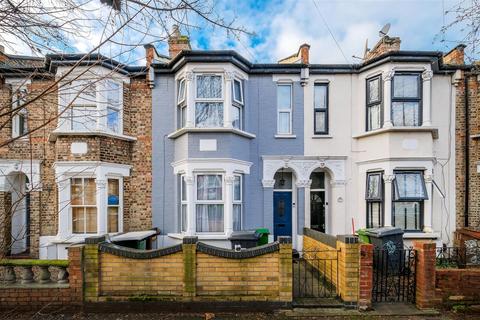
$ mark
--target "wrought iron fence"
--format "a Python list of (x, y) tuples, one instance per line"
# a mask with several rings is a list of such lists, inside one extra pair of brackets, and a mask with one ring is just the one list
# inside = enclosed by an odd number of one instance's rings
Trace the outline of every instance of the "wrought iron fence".
[(439, 268), (464, 268), (474, 266), (480, 266), (480, 247), (476, 239), (474, 242), (470, 241), (465, 241), (464, 247), (440, 247), (436, 249), (436, 266)]

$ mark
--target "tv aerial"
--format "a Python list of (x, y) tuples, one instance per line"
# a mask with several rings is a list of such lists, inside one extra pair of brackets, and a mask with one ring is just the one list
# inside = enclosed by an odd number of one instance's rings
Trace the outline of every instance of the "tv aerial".
[(391, 25), (392, 24), (388, 23), (386, 24), (385, 24), (379, 32), (379, 37), (382, 37), (387, 36), (389, 30)]

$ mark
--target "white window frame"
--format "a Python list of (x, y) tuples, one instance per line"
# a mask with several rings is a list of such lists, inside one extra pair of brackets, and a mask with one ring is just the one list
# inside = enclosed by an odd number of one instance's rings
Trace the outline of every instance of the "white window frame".
[[(69, 204), (68, 202), (69, 210), (69, 220), (70, 230), (71, 234), (76, 235), (89, 235), (98, 234), (98, 230), (99, 226), (98, 224), (99, 212), (97, 197), (98, 191), (97, 185), (97, 181), (96, 177), (92, 176), (84, 175), (74, 176), (69, 177), (68, 189), (69, 195)], [(85, 184), (84, 179), (93, 179), (95, 183), (95, 205), (84, 205), (86, 204), (78, 205), (72, 205), (72, 179), (82, 179), (82, 188), (84, 189)], [(73, 227), (73, 208), (80, 207), (84, 208), (88, 207), (92, 207), (96, 208), (96, 232), (74, 232)], [(85, 219), (83, 231), (86, 231), (86, 221)], [(83, 195), (82, 193), (82, 202), (84, 202)]]
[[(293, 133), (293, 121), (292, 117), (293, 111), (293, 84), (291, 83), (277, 83), (277, 135), (292, 135)], [(281, 109), (279, 108), (278, 93), (278, 87), (280, 87), (281, 86), (289, 86), (290, 88), (290, 108), (289, 110)], [(289, 132), (279, 132), (280, 117), (280, 113), (289, 113)]]
[[(243, 84), (241, 80), (236, 78), (234, 78), (232, 82), (232, 100), (237, 103), (241, 105), (244, 105), (244, 99), (243, 88)], [(240, 85), (240, 100), (237, 100), (235, 97), (235, 82), (239, 83)]]
[[(182, 78), (177, 81), (177, 91), (176, 89), (177, 95), (177, 105), (181, 105), (182, 104), (186, 101), (186, 97), (187, 85), (185, 78)], [(180, 96), (180, 89), (182, 85), (183, 83), (183, 96)]]
[[(106, 176), (107, 183), (106, 190), (106, 211), (105, 209), (106, 217), (106, 224), (107, 232), (113, 234), (123, 232), (123, 204), (124, 200), (123, 191), (124, 191), (123, 184), (123, 177), (115, 176)], [(108, 204), (108, 180), (118, 180), (119, 186), (119, 201), (118, 210), (118, 231), (116, 232), (108, 232), (108, 209), (111, 205)]]
[[(186, 100), (187, 90), (187, 83), (185, 78), (180, 78), (182, 79), (177, 80), (176, 97), (177, 105), (176, 103), (177, 108), (176, 109), (178, 113), (177, 114), (179, 118), (177, 124), (178, 128), (176, 129), (181, 129), (186, 127), (188, 111)], [(183, 84), (183, 97), (180, 96), (179, 93), (182, 82)]]
[[(108, 100), (108, 96), (109, 92), (107, 92), (106, 99), (105, 98), (106, 104), (106, 123), (105, 127), (107, 131), (112, 132), (118, 134), (122, 134), (123, 132), (123, 87), (122, 82), (111, 79), (107, 79), (105, 82), (106, 86), (107, 84), (107, 89), (105, 90), (109, 90), (109, 82), (118, 86), (118, 105), (116, 106), (110, 105)], [(111, 130), (108, 126), (108, 109), (112, 109), (118, 112), (118, 131)], [(97, 84), (97, 91), (98, 89), (98, 85), (100, 84)], [(98, 107), (98, 102), (97, 105)]]
[[(180, 230), (183, 233), (187, 232), (188, 228), (188, 213), (189, 199), (186, 184), (186, 176), (187, 175), (184, 174), (180, 175)], [(184, 207), (185, 205), (186, 209), (185, 218), (183, 215), (183, 205)], [(184, 182), (185, 180), (185, 189), (183, 188)], [(183, 195), (185, 195), (185, 199), (183, 199)]]
[(239, 174), (234, 174), (234, 177), (239, 177), (240, 179), (240, 199), (238, 200), (235, 199), (235, 186), (233, 183), (232, 192), (232, 230), (233, 228), (233, 219), (234, 209), (233, 209), (235, 205), (240, 205), (240, 230), (244, 229), (243, 228), (243, 175)]
[[(12, 139), (23, 135), (28, 132), (28, 112), (25, 108), (21, 108), (16, 112), (12, 118)], [(21, 86), (12, 89), (12, 110), (21, 107), (25, 102), (26, 98), (28, 94), (27, 88), (25, 86)], [(20, 119), (22, 116), (24, 119), (24, 132), (20, 132)]]
[[(226, 199), (225, 194), (226, 190), (225, 177), (225, 172), (209, 171), (194, 172), (194, 193), (195, 193), (193, 205), (194, 205), (194, 218), (197, 219), (197, 215), (196, 206), (199, 205), (206, 205), (210, 204), (217, 205), (223, 205), (223, 231), (219, 232), (206, 232), (194, 230), (196, 234), (203, 234), (201, 235), (209, 234), (216, 235), (221, 234), (225, 234), (225, 229)], [(221, 176), (222, 186), (222, 200), (198, 200), (198, 176), (201, 175), (212, 175), (216, 176), (217, 175)], [(198, 226), (195, 227), (198, 229)]]
[[(197, 127), (196, 114), (196, 103), (222, 103), (223, 113), (222, 126), (216, 127), (210, 127), (213, 128), (217, 128), (222, 127), (225, 122), (225, 109), (226, 105), (225, 100), (225, 81), (223, 73), (196, 73), (195, 76), (194, 97), (193, 109), (194, 121), (194, 126)], [(197, 84), (199, 76), (220, 76), (221, 80), (221, 98), (201, 98), (197, 97)], [(209, 127), (200, 127), (198, 128), (209, 129)]]

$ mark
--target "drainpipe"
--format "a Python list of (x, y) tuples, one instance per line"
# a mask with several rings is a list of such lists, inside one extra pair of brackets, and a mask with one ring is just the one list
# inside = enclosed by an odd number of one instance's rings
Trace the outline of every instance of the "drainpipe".
[(469, 100), (468, 77), (465, 71), (464, 79), (464, 83), (465, 87), (464, 92), (465, 124), (465, 132), (466, 130), (465, 139), (465, 149), (464, 153), (465, 163), (465, 193), (464, 202), (465, 200), (464, 209), (464, 227), (469, 227), (469, 177), (470, 173), (469, 164), (469, 142), (470, 138), (469, 136), (470, 132), (469, 123)]

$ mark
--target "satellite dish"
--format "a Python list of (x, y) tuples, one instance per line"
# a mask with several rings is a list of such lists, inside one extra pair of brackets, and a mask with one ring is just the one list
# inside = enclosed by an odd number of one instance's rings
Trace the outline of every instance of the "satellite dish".
[(379, 32), (379, 37), (383, 37), (387, 35), (391, 25), (389, 24), (391, 23), (387, 23), (387, 24), (383, 26), (381, 30)]

